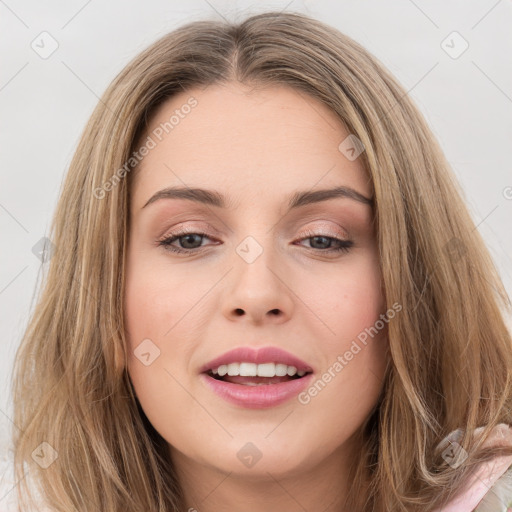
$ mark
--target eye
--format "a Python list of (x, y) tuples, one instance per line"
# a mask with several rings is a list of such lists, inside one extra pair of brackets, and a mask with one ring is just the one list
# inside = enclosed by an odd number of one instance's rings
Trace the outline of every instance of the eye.
[[(311, 249), (325, 253), (333, 253), (348, 252), (354, 244), (354, 242), (350, 240), (346, 240), (333, 236), (329, 236), (312, 232), (311, 231), (306, 233), (307, 236), (300, 239), (299, 241), (310, 240), (310, 245), (319, 245), (319, 247), (311, 247)], [(334, 243), (335, 247), (330, 247)]]
[[(158, 246), (163, 246), (165, 250), (177, 253), (183, 253), (198, 252), (197, 249), (202, 247), (201, 242), (203, 238), (210, 238), (206, 233), (187, 231), (181, 231), (158, 241)], [(182, 247), (178, 247), (172, 244), (179, 239)]]
[[(188, 254), (201, 251), (203, 247), (201, 243), (204, 238), (208, 238), (213, 239), (207, 234), (202, 232), (182, 231), (170, 235), (162, 239), (157, 242), (159, 246), (163, 246), (165, 250), (176, 253), (183, 253)], [(314, 233), (315, 232), (307, 232), (305, 236), (298, 241), (311, 240), (314, 246), (318, 244), (321, 247), (309, 247), (313, 250), (325, 253), (333, 253), (348, 252), (355, 242), (349, 240), (344, 240), (337, 237)], [(172, 244), (179, 240), (180, 247)], [(335, 247), (331, 247), (334, 242)]]

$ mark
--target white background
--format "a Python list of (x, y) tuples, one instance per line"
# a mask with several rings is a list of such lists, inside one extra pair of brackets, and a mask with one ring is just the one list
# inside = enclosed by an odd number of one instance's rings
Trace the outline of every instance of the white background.
[[(9, 455), (8, 433), (11, 428), (10, 380), (14, 355), (27, 322), (41, 261), (32, 253), (32, 247), (47, 233), (62, 181), (85, 124), (100, 96), (117, 73), (138, 53), (161, 36), (186, 22), (202, 19), (240, 20), (249, 15), (272, 9), (303, 12), (336, 27), (359, 42), (377, 57), (401, 82), (422, 111), (437, 137), (462, 185), (470, 211), (492, 254), (508, 292), (512, 297), (512, 188), (511, 156), (512, 138), (512, 51), (512, 2), (505, 0), (454, 1), (398, 0), (379, 2), (375, 0), (245, 2), (210, 0), (181, 1), (157, 0), (143, 2), (84, 0), (38, 2), (34, 1), (0, 0), (0, 105), (1, 109), (0, 222), (1, 236), (0, 288), (0, 510), (14, 510), (12, 488), (15, 483), (6, 468)], [(441, 44), (454, 30), (470, 45), (458, 58), (451, 58)], [(40, 44), (43, 30), (58, 42), (58, 49), (46, 59), (41, 58), (30, 44)], [(452, 35), (445, 42), (457, 52), (462, 42)]]

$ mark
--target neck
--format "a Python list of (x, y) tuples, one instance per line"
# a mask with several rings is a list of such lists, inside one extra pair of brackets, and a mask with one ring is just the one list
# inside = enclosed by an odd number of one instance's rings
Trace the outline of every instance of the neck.
[(252, 468), (250, 473), (225, 472), (216, 467), (203, 465), (171, 447), (171, 455), (184, 496), (185, 512), (214, 512), (225, 511), (264, 512), (275, 510), (282, 512), (303, 512), (307, 510), (320, 510), (324, 512), (358, 512), (345, 508), (345, 502), (350, 487), (349, 474), (351, 463), (357, 456), (354, 449), (344, 445), (327, 457), (313, 465), (279, 474), (270, 468)]

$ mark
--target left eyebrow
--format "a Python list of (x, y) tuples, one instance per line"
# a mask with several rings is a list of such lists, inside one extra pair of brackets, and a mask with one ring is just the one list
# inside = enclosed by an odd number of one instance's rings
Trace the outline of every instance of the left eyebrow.
[[(374, 200), (363, 195), (352, 188), (344, 186), (339, 186), (334, 188), (314, 191), (298, 191), (292, 194), (288, 203), (288, 210), (290, 210), (312, 204), (321, 202), (335, 198), (347, 198), (373, 207)], [(228, 202), (225, 197), (217, 191), (200, 188), (176, 187), (169, 187), (158, 191), (147, 200), (142, 209), (154, 202), (163, 199), (183, 199), (221, 208), (227, 208)], [(233, 204), (229, 201), (229, 205)]]

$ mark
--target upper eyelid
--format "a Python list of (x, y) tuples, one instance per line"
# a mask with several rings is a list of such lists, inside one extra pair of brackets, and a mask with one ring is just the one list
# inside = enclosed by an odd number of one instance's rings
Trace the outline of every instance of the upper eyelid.
[[(311, 218), (306, 218), (307, 226), (306, 228), (301, 228), (307, 231), (317, 230), (321, 231), (324, 230), (334, 235), (332, 236), (343, 236), (350, 237), (350, 233), (346, 228), (341, 226), (337, 221)], [(216, 233), (220, 231), (215, 228), (211, 229), (203, 220), (184, 220), (177, 225), (180, 227), (169, 228), (164, 231), (171, 234), (183, 231), (191, 233), (196, 233), (200, 232), (213, 237), (217, 236)], [(181, 226), (180, 224), (188, 223), (189, 222), (197, 222), (200, 224), (191, 226), (189, 225)], [(286, 225), (285, 231), (292, 231), (290, 225)], [(233, 230), (229, 228), (228, 231), (233, 234)], [(310, 227), (309, 225), (314, 223), (314, 227)], [(341, 230), (341, 234), (337, 232)], [(331, 225), (336, 225), (336, 228)], [(293, 231), (297, 231), (295, 228)]]
[[(163, 239), (178, 236), (184, 236), (188, 234), (197, 234), (214, 238), (218, 237), (212, 231), (201, 228), (191, 228), (186, 227), (182, 228), (178, 228), (172, 231), (165, 231), (167, 232), (158, 239)], [(340, 233), (326, 227), (321, 226), (314, 228), (306, 228), (300, 236), (304, 237), (307, 236), (326, 236), (351, 238), (348, 234), (345, 229), (341, 228), (344, 233)]]

